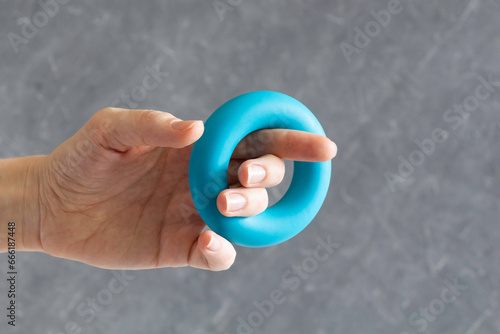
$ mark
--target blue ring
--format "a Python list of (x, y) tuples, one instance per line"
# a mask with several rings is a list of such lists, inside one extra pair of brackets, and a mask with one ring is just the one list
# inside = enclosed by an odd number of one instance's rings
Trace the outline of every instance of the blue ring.
[(302, 103), (291, 97), (280, 93), (268, 91), (257, 91), (241, 95), (230, 100), (217, 109), (206, 122), (204, 134), (193, 146), (189, 167), (189, 184), (194, 203), (202, 219), (213, 231), (230, 241), (241, 246), (252, 247), (266, 247), (286, 241), (302, 231), (314, 218), (324, 201), (329, 187), (331, 174), (331, 162), (294, 162), (294, 175), (288, 190), (281, 200), (258, 215), (250, 217), (226, 217), (219, 212), (216, 203), (218, 194), (223, 190), (228, 188), (227, 171), (230, 158), (236, 146), (245, 136), (254, 131), (266, 128), (285, 128), (325, 135), (324, 131), (316, 118)]

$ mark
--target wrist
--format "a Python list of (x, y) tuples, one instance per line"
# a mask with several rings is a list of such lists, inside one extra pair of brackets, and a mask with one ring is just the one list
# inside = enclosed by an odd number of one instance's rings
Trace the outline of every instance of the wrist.
[(40, 161), (45, 156), (30, 156), (25, 157), (0, 160), (0, 248), (0, 252), (4, 252), (7, 250), (8, 228), (8, 223), (12, 221), (15, 222), (15, 233), (14, 237), (17, 251), (43, 251), (40, 239), (40, 179), (38, 166)]

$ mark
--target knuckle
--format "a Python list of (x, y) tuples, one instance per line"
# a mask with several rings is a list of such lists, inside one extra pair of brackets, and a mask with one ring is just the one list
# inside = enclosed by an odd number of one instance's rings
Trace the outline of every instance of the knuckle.
[(91, 118), (91, 122), (93, 126), (94, 129), (105, 132), (109, 132), (111, 128), (112, 122), (113, 124), (112, 120), (118, 112), (115, 108), (108, 107), (102, 109), (95, 113), (95, 115)]
[(137, 118), (138, 123), (142, 125), (150, 124), (154, 119), (156, 117), (161, 113), (158, 111), (149, 110), (145, 110), (140, 112), (139, 111)]
[(107, 107), (102, 109), (95, 113), (94, 118), (99, 122), (106, 119), (110, 119), (115, 117), (121, 113), (119, 108)]
[(107, 107), (102, 109), (101, 109), (95, 114), (101, 117), (105, 116), (109, 116), (111, 114), (116, 112), (114, 107)]
[(112, 131), (112, 127), (113, 123), (109, 113), (106, 108), (100, 110), (93, 115), (86, 125), (81, 130), (84, 136), (90, 140), (94, 142), (102, 143), (105, 137)]

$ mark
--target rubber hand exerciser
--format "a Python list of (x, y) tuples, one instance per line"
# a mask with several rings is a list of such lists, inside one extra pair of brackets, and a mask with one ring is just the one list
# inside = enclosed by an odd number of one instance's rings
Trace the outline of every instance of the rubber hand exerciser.
[(319, 122), (310, 110), (296, 99), (281, 93), (269, 91), (255, 91), (235, 97), (222, 105), (206, 121), (203, 135), (193, 146), (189, 166), (189, 184), (194, 204), (203, 221), (215, 232), (235, 244), (248, 247), (266, 247), (286, 241), (302, 231), (315, 217), (324, 201), (329, 187), (331, 175), (331, 161), (323, 162), (310, 162), (294, 161), (293, 177), (288, 190), (282, 199), (259, 214), (251, 217), (226, 217), (219, 212), (216, 202), (218, 194), (223, 190), (228, 188), (227, 173), (230, 158), (237, 144), (247, 135), (257, 130), (269, 128), (283, 128), (310, 132), (324, 136), (325, 133)]

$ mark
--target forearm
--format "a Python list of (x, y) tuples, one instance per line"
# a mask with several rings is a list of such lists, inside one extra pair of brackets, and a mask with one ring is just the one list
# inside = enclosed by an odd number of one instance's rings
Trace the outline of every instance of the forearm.
[(6, 252), (8, 243), (9, 233), (12, 229), (9, 230), (9, 222), (15, 222), (14, 238), (15, 240), (15, 247), (17, 251), (41, 251), (40, 232), (39, 179), (36, 166), (39, 160), (45, 156), (31, 156), (19, 158), (0, 159), (0, 252)]

